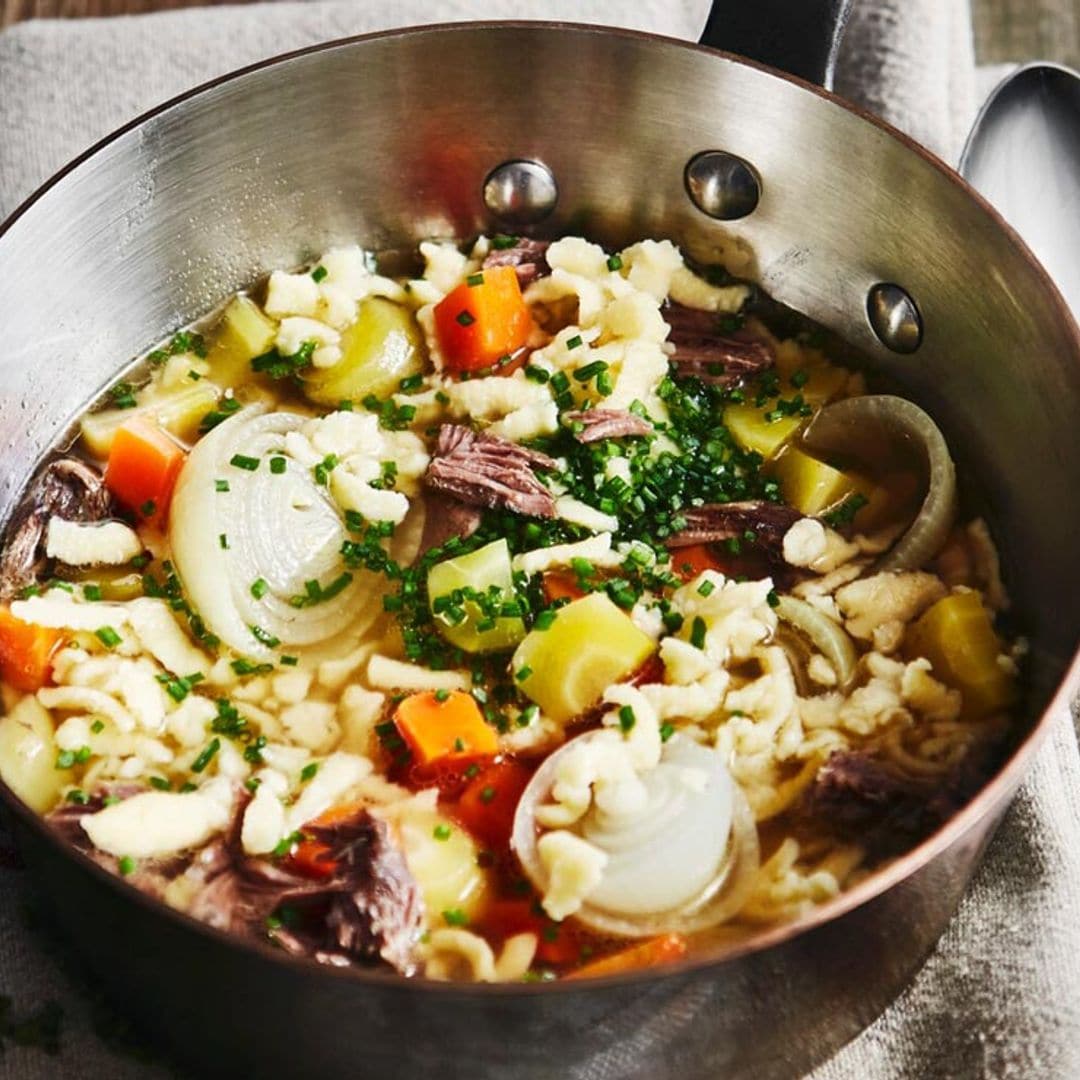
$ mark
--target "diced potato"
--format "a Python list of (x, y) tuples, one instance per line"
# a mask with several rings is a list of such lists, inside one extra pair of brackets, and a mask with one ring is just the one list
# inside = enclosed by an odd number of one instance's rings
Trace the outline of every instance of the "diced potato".
[(769, 421), (765, 416), (774, 406), (771, 399), (768, 405), (760, 408), (750, 403), (728, 405), (724, 410), (723, 421), (738, 445), (744, 450), (757, 452), (766, 460), (772, 458), (800, 429), (808, 419), (800, 416), (782, 417)]
[(815, 408), (819, 408), (834, 398), (842, 391), (850, 376), (850, 372), (843, 368), (827, 363), (802, 368), (805, 382), (797, 388), (792, 384), (791, 394), (801, 394), (805, 402)]
[(469, 652), (491, 652), (509, 648), (519, 643), (526, 635), (524, 620), (518, 616), (485, 617), (478, 602), (466, 600), (459, 606), (465, 613), (465, 619), (454, 624), (450, 612), (440, 610), (455, 590), (473, 589), (482, 594), (497, 589), (504, 603), (514, 599), (510, 553), (505, 539), (499, 539), (471, 553), (438, 563), (430, 569), (428, 576), (429, 603), (437, 626), (444, 637), (453, 644)]
[(546, 629), (532, 629), (513, 656), (512, 671), (518, 686), (553, 721), (564, 723), (582, 714), (597, 703), (608, 686), (626, 678), (640, 667), (656, 648), (655, 642), (602, 592), (594, 592), (558, 610), (554, 622)]
[(9, 713), (0, 719), (0, 777), (22, 801), (39, 813), (46, 813), (57, 803), (64, 788), (71, 783), (71, 771), (56, 768), (57, 750), (50, 716), (33, 696), (26, 696)]
[(841, 471), (793, 446), (787, 446), (776, 460), (775, 475), (781, 486), (781, 491), (786, 502), (805, 515), (817, 515), (836, 505), (857, 492), (864, 494), (857, 478), (852, 474)]
[(172, 391), (160, 391), (152, 384), (137, 394), (138, 403), (134, 408), (105, 410), (85, 415), (80, 422), (84, 442), (89, 452), (98, 458), (107, 459), (117, 428), (138, 415), (157, 420), (159, 425), (183, 441), (193, 442), (198, 434), (199, 426), (206, 415), (214, 409), (222, 389), (205, 378)]
[(276, 333), (276, 323), (263, 312), (249, 297), (238, 295), (228, 304), (216, 329), (214, 338), (207, 357), (213, 379), (223, 387), (234, 387), (247, 382), (251, 375), (250, 361), (265, 353), (272, 347)]
[(343, 401), (359, 401), (371, 394), (383, 398), (398, 390), (401, 379), (421, 372), (424, 354), (422, 338), (412, 313), (399, 305), (383, 298), (371, 297), (360, 303), (357, 321), (341, 333), (340, 346), (343, 359), (329, 368), (308, 370), (304, 376), (304, 392), (315, 403), (333, 406)]
[(433, 924), (442, 925), (441, 912), (459, 910), (470, 919), (480, 910), (488, 891), (488, 875), (477, 863), (478, 847), (468, 832), (434, 811), (409, 810), (399, 821), (399, 832), (408, 866), (421, 889), (425, 905)]
[(998, 662), (1003, 646), (993, 628), (991, 617), (976, 592), (958, 592), (943, 598), (926, 611), (908, 632), (905, 648), (911, 657), (925, 657), (930, 660), (934, 676), (963, 693), (963, 716), (974, 718), (1006, 708), (1014, 701), (1016, 691), (1015, 680)]
[[(775, 350), (775, 370), (781, 377), (784, 397), (790, 397), (800, 393), (806, 402), (816, 408), (821, 406), (841, 392), (851, 374), (848, 370), (830, 362), (821, 349), (801, 344), (792, 338), (779, 343)], [(791, 380), (795, 376), (799, 376), (800, 385), (796, 386)]]

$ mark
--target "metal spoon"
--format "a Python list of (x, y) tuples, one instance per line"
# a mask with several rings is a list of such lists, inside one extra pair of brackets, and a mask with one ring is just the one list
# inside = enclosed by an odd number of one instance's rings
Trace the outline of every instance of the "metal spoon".
[(979, 112), (960, 162), (961, 174), (995, 206), (1041, 260), (1074, 313), (1080, 318), (1080, 75), (1065, 67), (1047, 63), (1037, 63), (1018, 68), (997, 86)]

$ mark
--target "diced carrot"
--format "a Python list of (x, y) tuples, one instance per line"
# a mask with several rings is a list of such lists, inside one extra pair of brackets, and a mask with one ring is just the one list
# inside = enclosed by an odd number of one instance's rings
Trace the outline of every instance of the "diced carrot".
[(491, 367), (495, 373), (508, 373), (514, 369), (514, 355), (526, 344), (533, 327), (532, 317), (522, 297), (516, 273), (512, 266), (488, 268), (470, 276), (466, 282), (452, 290), (434, 308), (435, 323), (445, 367), (451, 373), (472, 372)]
[(368, 804), (363, 801), (351, 801), (329, 808), (309, 823), (314, 827), (325, 828), (331, 828), (353, 819), (365, 811)]
[(687, 942), (681, 934), (670, 933), (652, 939), (587, 964), (567, 976), (575, 979), (613, 975), (674, 962), (683, 958), (688, 952)]
[(14, 617), (7, 606), (0, 606), (0, 678), (15, 689), (26, 692), (35, 692), (47, 684), (51, 674), (51, 658), (63, 635), (63, 631), (25, 622)]
[(705, 544), (694, 544), (675, 549), (671, 553), (671, 564), (673, 572), (684, 581), (690, 581), (706, 570), (713, 570), (722, 572), (722, 564), (713, 553), (709, 545)]
[(139, 518), (159, 526), (164, 525), (176, 480), (186, 457), (185, 451), (162, 429), (144, 417), (134, 417), (117, 429), (110, 449), (105, 475), (106, 486), (125, 507), (137, 514)]
[(508, 845), (518, 802), (531, 776), (530, 770), (516, 761), (502, 760), (484, 769), (466, 787), (457, 802), (451, 809), (451, 813), (473, 836), (493, 849), (502, 849)]
[(492, 902), (487, 906), (478, 922), (479, 927), (486, 933), (499, 940), (503, 940), (521, 933), (534, 933), (537, 938), (537, 958), (543, 963), (560, 966), (574, 964), (581, 956), (581, 943), (577, 930), (571, 925), (557, 923), (547, 918), (534, 899), (500, 899)]
[(472, 695), (463, 691), (426, 692), (412, 694), (399, 703), (394, 719), (399, 732), (411, 749), (416, 763), (427, 764), (439, 759), (465, 759), (494, 755), (498, 748), (496, 732), (485, 721), (479, 707)]
[(333, 876), (338, 868), (337, 862), (329, 856), (332, 849), (329, 845), (316, 840), (303, 840), (295, 848), (289, 856), (291, 867), (305, 876), (316, 878), (327, 878)]
[(561, 599), (568, 599), (572, 600), (581, 598), (585, 593), (578, 583), (577, 575), (570, 570), (555, 570), (545, 572), (542, 577), (542, 589), (548, 604)]

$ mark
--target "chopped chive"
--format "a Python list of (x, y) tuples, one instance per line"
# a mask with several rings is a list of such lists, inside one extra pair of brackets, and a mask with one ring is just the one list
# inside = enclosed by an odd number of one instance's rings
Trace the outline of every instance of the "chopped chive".
[(780, 599), (775, 589), (771, 589), (767, 595), (767, 602), (771, 608), (775, 608), (779, 605)]
[(286, 459), (281, 456), (275, 456), (270, 459), (269, 465), (271, 473), (276, 475), (280, 475), (286, 472), (287, 464)]
[(479, 794), (480, 801), (485, 804), (489, 804), (494, 800), (496, 793), (494, 786), (486, 785), (481, 790)]
[(257, 471), (259, 464), (259, 459), (254, 457), (240, 454), (235, 454), (230, 460), (230, 464), (235, 467), (247, 471)]
[(317, 284), (321, 282), (329, 275), (327, 270), (323, 265), (318, 265), (312, 270), (310, 275)]
[(250, 585), (250, 594), (256, 599), (260, 599), (265, 595), (269, 588), (267, 583), (263, 578), (258, 578)]
[(484, 276), (482, 272), (477, 272), (466, 276), (466, 284), (471, 287), (482, 285), (484, 281)]
[(580, 335), (576, 335), (566, 340), (566, 349), (571, 350), (581, 347), (583, 343), (583, 341)]
[(469, 311), (462, 309), (455, 318), (456, 322), (463, 327), (467, 327), (476, 322), (475, 318)]
[(202, 773), (208, 766), (220, 749), (220, 739), (215, 737), (201, 753), (197, 757), (191, 765), (191, 770), (196, 773)]
[(443, 918), (448, 926), (457, 927), (463, 927), (468, 925), (468, 917), (462, 909), (458, 908), (444, 910), (442, 913)]
[(95, 631), (95, 635), (106, 648), (113, 648), (121, 643), (121, 637), (113, 627), (109, 626), (104, 626), (99, 628)]
[(433, 830), (433, 835), (436, 840), (445, 841), (449, 839), (452, 833), (451, 827), (444, 823), (438, 823)]
[(137, 866), (136, 860), (128, 855), (120, 858), (118, 865), (119, 871), (123, 876), (128, 876), (136, 870)]
[(318, 771), (320, 763), (312, 762), (302, 768), (300, 775), (301, 782), (307, 782), (314, 778)]
[(516, 671), (515, 676), (515, 680), (520, 683), (524, 682), (533, 674), (533, 670), (527, 664)]
[(698, 594), (704, 597), (708, 597), (715, 589), (715, 583), (708, 579), (704, 579), (700, 584), (697, 589)]
[(104, 721), (97, 719), (91, 724), (90, 729), (92, 733), (97, 734), (101, 733), (105, 727)]
[(621, 257), (617, 254), (613, 254), (607, 258), (607, 269), (613, 272), (622, 268), (623, 264)]
[(284, 666), (297, 666), (299, 662), (299, 658), (297, 656), (289, 655), (282, 655), (279, 659), (280, 664)]
[(229, 550), (229, 545), (227, 535), (224, 533), (219, 534), (219, 547), (223, 550)]
[(83, 595), (86, 600), (92, 602), (100, 601), (102, 598), (102, 591), (99, 585), (90, 583), (83, 586)]
[(665, 722), (660, 727), (660, 736), (662, 742), (667, 742), (675, 732), (674, 726), (669, 722)]
[(695, 616), (691, 625), (690, 643), (695, 647), (699, 649), (703, 649), (706, 641), (706, 622), (699, 616)]
[(534, 621), (534, 629), (542, 631), (549, 629), (554, 623), (557, 616), (557, 612), (549, 609), (539, 612)]
[(81, 789), (73, 788), (67, 792), (66, 799), (76, 805), (84, 806), (88, 804), (89, 798), (86, 792)]
[(280, 644), (280, 640), (262, 628), (256, 625), (250, 625), (249, 630), (254, 638), (262, 644), (271, 649), (275, 648)]
[(619, 709), (618, 716), (620, 728), (624, 734), (628, 734), (636, 726), (636, 716), (633, 709), (630, 705), (624, 705)]
[(576, 381), (583, 383), (587, 382), (606, 372), (608, 368), (607, 362), (600, 360), (596, 360), (573, 371), (573, 376)]
[(492, 248), (496, 250), (504, 250), (515, 247), (518, 242), (518, 237), (504, 234), (496, 234), (491, 241)]
[(153, 516), (157, 509), (155, 500), (149, 499), (140, 506), (140, 512), (143, 516), (148, 518)]
[(229, 492), (230, 488), (228, 480), (218, 479), (215, 482), (215, 490), (220, 493)]
[(437, 702), (442, 703), (448, 700), (450, 696), (450, 692), (445, 689), (437, 689), (434, 694), (435, 699)]
[(149, 779), (150, 785), (157, 790), (166, 791), (171, 790), (171, 784), (168, 779), (161, 777), (154, 776)]

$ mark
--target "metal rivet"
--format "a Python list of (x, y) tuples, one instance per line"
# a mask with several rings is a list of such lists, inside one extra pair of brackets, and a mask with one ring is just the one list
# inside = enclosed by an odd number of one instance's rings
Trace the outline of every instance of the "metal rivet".
[(902, 354), (913, 354), (921, 345), (923, 333), (922, 317), (914, 301), (906, 290), (893, 283), (878, 283), (870, 288), (867, 298), (867, 314), (871, 327), (881, 343), (891, 351)]
[(538, 223), (550, 214), (555, 207), (558, 197), (557, 185), (551, 170), (540, 162), (529, 160), (513, 160), (499, 165), (488, 174), (483, 186), (483, 199), (488, 210), (505, 225), (524, 226)]
[(754, 167), (738, 156), (722, 151), (707, 151), (698, 154), (688, 162), (684, 175), (686, 189), (692, 201), (702, 212), (715, 219), (733, 220), (745, 217), (756, 209), (761, 195), (761, 179)]

